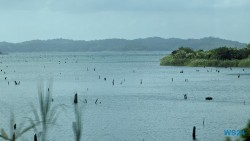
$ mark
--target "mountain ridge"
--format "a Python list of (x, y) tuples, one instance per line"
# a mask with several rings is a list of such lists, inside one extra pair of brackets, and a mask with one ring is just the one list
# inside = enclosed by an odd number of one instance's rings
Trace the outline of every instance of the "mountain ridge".
[(200, 49), (207, 50), (223, 46), (242, 48), (246, 46), (246, 44), (235, 41), (212, 37), (206, 37), (198, 39), (191, 39), (169, 38), (153, 37), (144, 38), (132, 39), (132, 40), (116, 38), (97, 40), (92, 40), (88, 41), (82, 40), (77, 40), (58, 38), (54, 39), (42, 40), (33, 40), (16, 43), (0, 42), (0, 52), (31, 52), (54, 51), (62, 52), (66, 51), (78, 52), (91, 51), (171, 51), (176, 49), (182, 46), (186, 47), (190, 47), (196, 50)]

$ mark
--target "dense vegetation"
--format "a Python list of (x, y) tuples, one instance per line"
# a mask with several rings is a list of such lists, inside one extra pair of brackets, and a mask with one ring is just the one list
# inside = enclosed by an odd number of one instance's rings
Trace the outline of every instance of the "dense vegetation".
[(175, 50), (169, 55), (161, 59), (161, 63), (160, 64), (164, 66), (204, 66), (225, 67), (250, 67), (250, 44), (248, 44), (245, 48), (239, 49), (236, 48), (222, 47), (206, 51), (202, 50), (194, 51), (193, 49), (186, 47), (181, 47), (177, 50)]

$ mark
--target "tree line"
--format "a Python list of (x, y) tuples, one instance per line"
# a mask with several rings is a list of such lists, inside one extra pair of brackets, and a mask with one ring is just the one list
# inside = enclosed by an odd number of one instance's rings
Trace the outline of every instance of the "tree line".
[(226, 46), (206, 51), (202, 50), (195, 51), (192, 49), (188, 47), (181, 47), (178, 49), (173, 51), (171, 54), (172, 55), (174, 59), (208, 59), (227, 60), (235, 60), (233, 59), (239, 60), (247, 58), (250, 56), (250, 44), (249, 44), (244, 48), (239, 49), (235, 48), (227, 47)]

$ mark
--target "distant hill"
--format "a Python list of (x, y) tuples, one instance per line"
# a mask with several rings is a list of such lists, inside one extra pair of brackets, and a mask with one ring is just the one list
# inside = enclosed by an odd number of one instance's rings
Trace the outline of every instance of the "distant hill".
[(218, 38), (210, 37), (203, 38), (199, 39), (186, 39), (172, 38), (166, 39), (158, 37), (149, 37), (151, 38), (137, 39), (132, 40), (120, 39), (114, 39), (94, 40), (90, 41), (78, 40), (60, 39), (40, 40), (34, 40), (17, 43), (0, 42), (0, 52), (30, 52), (53, 51), (57, 51), (61, 52), (68, 51), (76, 52), (93, 51), (170, 51), (175, 50), (182, 46), (186, 47), (190, 47), (195, 50), (200, 49), (207, 50), (223, 46), (232, 47), (242, 48), (246, 46), (246, 44), (235, 41), (227, 40)]

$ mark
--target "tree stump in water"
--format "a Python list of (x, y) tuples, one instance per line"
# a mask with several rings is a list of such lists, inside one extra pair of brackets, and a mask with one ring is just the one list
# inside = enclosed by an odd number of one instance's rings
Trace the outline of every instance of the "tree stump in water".
[(193, 133), (192, 134), (193, 140), (196, 140), (196, 127), (194, 125), (193, 129)]
[(205, 100), (212, 100), (214, 98), (210, 97), (206, 97)]

